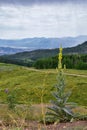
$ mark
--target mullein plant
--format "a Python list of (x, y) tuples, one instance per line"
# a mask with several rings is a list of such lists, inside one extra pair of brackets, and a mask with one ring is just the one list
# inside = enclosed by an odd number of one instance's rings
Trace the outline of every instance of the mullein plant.
[(14, 110), (16, 106), (17, 101), (16, 98), (16, 90), (10, 91), (9, 91), (7, 87), (5, 90), (6, 95), (7, 93), (7, 98), (6, 98), (8, 106), (8, 107), (10, 110)]
[(58, 62), (58, 66), (57, 71), (58, 69), (58, 75), (57, 79), (58, 81), (56, 85), (55, 84), (56, 89), (55, 92), (52, 93), (52, 94), (54, 98), (55, 99), (51, 101), (51, 105), (52, 104), (49, 108), (48, 106), (49, 111), (46, 113), (46, 122), (49, 123), (54, 123), (52, 122), (56, 123), (61, 122), (71, 121), (75, 118), (75, 114), (73, 113), (72, 108), (76, 106), (76, 104), (74, 103), (68, 102), (68, 100), (71, 94), (71, 92), (66, 92), (65, 89), (66, 85), (65, 87), (65, 82), (62, 66), (62, 47), (59, 48)]

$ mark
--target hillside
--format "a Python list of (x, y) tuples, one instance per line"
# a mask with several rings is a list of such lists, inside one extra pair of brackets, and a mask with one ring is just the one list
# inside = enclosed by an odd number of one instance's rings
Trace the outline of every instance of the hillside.
[[(28, 52), (16, 53), (18, 54), (10, 55), (7, 57), (12, 58), (17, 59), (15, 58), (21, 59), (25, 59), (26, 58), (34, 60), (41, 58), (44, 58), (54, 56), (58, 54), (58, 48), (56, 49), (42, 49)], [(68, 48), (64, 48), (63, 50), (63, 54), (87, 54), (87, 41), (74, 47)]]
[(6, 47), (0, 47), (0, 55), (2, 55), (9, 54), (7, 55), (11, 54), (15, 54), (16, 53), (25, 51), (25, 49), (19, 48)]
[[(32, 62), (33, 63), (39, 59), (51, 57), (56, 56), (58, 53), (58, 49), (45, 49), (43, 50), (38, 50), (27, 52), (23, 52), (11, 55), (8, 55), (0, 56), (0, 62), (11, 63), (21, 65), (28, 66), (32, 66)], [(67, 55), (74, 54), (87, 54), (87, 42), (84, 42), (84, 43), (77, 46), (76, 47), (66, 48), (63, 49), (63, 54), (69, 54)]]
[[(44, 103), (49, 103), (50, 99), (52, 99), (52, 90), (53, 92), (55, 88), (54, 85), (55, 85), (57, 81), (56, 79), (57, 73), (56, 69), (50, 70), (42, 70), (30, 69), (26, 67), (22, 67), (14, 65), (6, 64), (0, 64), (0, 74), (1, 72), (0, 79), (0, 102), (2, 103), (6, 103), (7, 92), (6, 94), (5, 91), (6, 90), (8, 90), (11, 94), (11, 92), (15, 92), (16, 89), (16, 95), (17, 103), (27, 103), (29, 104), (31, 102), (37, 104), (35, 103), (40, 103), (40, 101), (42, 89), (43, 88), (44, 92)], [(67, 90), (72, 90), (72, 94), (70, 98), (71, 103), (72, 102), (75, 102), (79, 104), (80, 105), (86, 106), (87, 104), (87, 100), (86, 95), (87, 97), (87, 83), (86, 79), (87, 74), (87, 70), (83, 71), (79, 70), (66, 70), (66, 74), (70, 74), (72, 75), (67, 75), (66, 81), (67, 85)], [(45, 87), (44, 84), (44, 80), (45, 82)], [(85, 77), (83, 76), (84, 74), (85, 76)], [(79, 74), (80, 76), (77, 75)], [(46, 77), (46, 81), (45, 79)], [(74, 74), (76, 75), (73, 75)], [(44, 86), (44, 89), (43, 87)]]
[(80, 44), (74, 47), (70, 48), (68, 48), (64, 49), (64, 53), (68, 53), (72, 54), (76, 53), (74, 54), (87, 54), (87, 41), (86, 41), (82, 44)]

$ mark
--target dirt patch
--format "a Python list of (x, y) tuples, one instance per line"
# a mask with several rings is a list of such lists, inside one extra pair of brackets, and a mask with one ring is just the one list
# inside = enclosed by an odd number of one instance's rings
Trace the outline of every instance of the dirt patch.
[(47, 130), (76, 130), (74, 129), (79, 130), (87, 130), (87, 121), (76, 121), (78, 122), (68, 123), (60, 123), (57, 125), (51, 125), (47, 126)]
[(70, 123), (59, 123), (55, 125), (55, 124), (48, 125), (44, 125), (40, 123), (35, 121), (30, 121), (32, 122), (27, 122), (25, 126), (24, 124), (24, 127), (7, 127), (3, 126), (5, 127), (1, 126), (0, 125), (0, 130), (87, 130), (87, 121), (77, 121)]
[(52, 124), (53, 125), (46, 125), (46, 126), (38, 123), (36, 122), (32, 122), (28, 125), (30, 126), (24, 129), (25, 130), (87, 130), (87, 121), (75, 121), (77, 122), (67, 123), (60, 123), (56, 125)]

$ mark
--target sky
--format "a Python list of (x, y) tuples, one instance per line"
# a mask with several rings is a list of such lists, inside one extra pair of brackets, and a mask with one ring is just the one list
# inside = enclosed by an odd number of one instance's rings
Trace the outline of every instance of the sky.
[(87, 0), (78, 0), (0, 0), (0, 39), (18, 39), (22, 38), (39, 37), (67, 37), (69, 36), (74, 37), (80, 35), (87, 35)]

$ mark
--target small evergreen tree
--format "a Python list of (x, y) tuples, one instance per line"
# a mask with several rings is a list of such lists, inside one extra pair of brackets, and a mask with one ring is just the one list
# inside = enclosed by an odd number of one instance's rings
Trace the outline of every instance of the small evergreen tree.
[(52, 93), (54, 98), (55, 99), (50, 102), (53, 104), (51, 107), (48, 107), (49, 110), (46, 114), (46, 122), (55, 122), (64, 121), (62, 122), (67, 121), (69, 121), (75, 117), (75, 115), (72, 110), (72, 109), (75, 105), (75, 103), (69, 103), (68, 100), (70, 96), (71, 92), (65, 92), (65, 83), (62, 67), (62, 48), (61, 46), (58, 58), (59, 61), (58, 66), (58, 82), (55, 87), (56, 87), (56, 91)]

